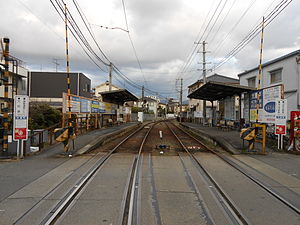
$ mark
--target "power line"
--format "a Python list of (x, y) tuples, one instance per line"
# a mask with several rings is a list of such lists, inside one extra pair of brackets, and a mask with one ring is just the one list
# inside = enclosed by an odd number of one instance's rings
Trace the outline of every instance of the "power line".
[(196, 51), (200, 41), (201, 41), (205, 34), (207, 30), (210, 25), (210, 24), (214, 17), (223, 0), (220, 0), (217, 6), (214, 11), (212, 16), (211, 16), (209, 21), (204, 30), (202, 33), (201, 37), (197, 40), (196, 38), (195, 46), (191, 53), (182, 70), (183, 71), (185, 71), (190, 65), (192, 61), (195, 56)]
[(213, 36), (212, 40), (210, 40), (210, 44), (212, 44), (220, 30), (220, 28), (221, 28), (223, 24), (226, 20), (228, 16), (231, 11), (237, 0), (234, 0), (229, 8), (229, 9), (226, 14), (223, 18), (216, 32), (214, 33), (217, 34)]
[[(68, 11), (68, 16), (67, 20), (68, 20), (71, 26), (70, 29), (70, 31), (72, 35), (84, 51), (85, 53), (98, 68), (104, 72), (106, 72), (92, 57), (90, 54), (94, 55), (94, 57), (103, 63), (103, 60), (94, 52), (92, 48), (89, 44), (87, 40), (84, 36), (79, 27), (72, 16), (69, 10)], [(56, 4), (56, 6), (52, 0), (50, 0), (51, 3), (63, 21), (64, 21), (62, 14), (64, 13), (62, 3), (57, 0), (55, 0)], [(58, 6), (59, 8), (59, 9), (57, 8)], [(84, 44), (85, 48), (83, 46)], [(59, 10), (60, 8), (60, 12)]]
[(87, 29), (96, 45), (99, 50), (104, 57), (104, 58), (109, 62), (104, 64), (108, 66), (109, 66), (110, 61), (107, 56), (106, 56), (96, 40), (94, 35), (92, 31), (88, 25), (86, 24), (90, 24), (89, 23), (86, 16), (85, 16), (83, 11), (81, 9), (76, 0), (73, 0), (73, 2), (79, 14)]
[(126, 9), (124, 0), (122, 0), (122, 3), (124, 15), (126, 26), (128, 32), (127, 32), (131, 45), (133, 49), (134, 53), (136, 59), (142, 75), (146, 86), (147, 86), (147, 82), (145, 78), (141, 64), (141, 63), (137, 54), (136, 48), (135, 47), (131, 36), (129, 30), (128, 22), (127, 17)]
[[(260, 23), (237, 45), (236, 45), (234, 49), (229, 52), (224, 58), (224, 59), (219, 62), (214, 68), (215, 70), (223, 65), (234, 56), (238, 53), (252, 40), (259, 34), (262, 23)], [(265, 27), (267, 27), (283, 10), (294, 0), (282, 0), (265, 18)]]
[(225, 40), (227, 40), (227, 39), (233, 32), (242, 20), (253, 5), (256, 1), (257, 0), (252, 0), (248, 6), (242, 14), (240, 18), (238, 20), (232, 27), (228, 33), (226, 34), (225, 38), (223, 38), (221, 42), (219, 42), (218, 46), (212, 51), (216, 53), (217, 53), (217, 50), (221, 47)]
[(218, 15), (215, 20), (209, 31), (204, 39), (204, 40), (208, 40), (208, 38), (215, 25), (219, 18), (222, 12), (228, 1), (229, 0), (226, 0), (218, 14)]

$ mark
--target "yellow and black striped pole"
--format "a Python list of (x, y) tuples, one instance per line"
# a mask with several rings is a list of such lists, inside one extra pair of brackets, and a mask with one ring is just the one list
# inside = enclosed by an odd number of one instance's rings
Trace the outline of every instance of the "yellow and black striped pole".
[(264, 18), (263, 16), (262, 27), (261, 36), (260, 51), (259, 68), (258, 75), (258, 79), (257, 92), (257, 96), (256, 113), (256, 123), (258, 123), (259, 104), (260, 96), (261, 83), (262, 71), (262, 66), (263, 50), (264, 33)]
[[(72, 120), (71, 122), (72, 117), (71, 110), (71, 94), (70, 83), (71, 85), (70, 76), (70, 69), (69, 54), (68, 37), (68, 23), (67, 12), (67, 8), (66, 4), (64, 4), (65, 8), (65, 34), (66, 40), (65, 38), (66, 48), (66, 57), (67, 75), (67, 96), (68, 102), (67, 100), (68, 112), (68, 126), (71, 130), (72, 124)], [(65, 148), (65, 151), (68, 151), (68, 144)], [(70, 136), (70, 131), (69, 134)]]
[(4, 72), (4, 95), (5, 105), (3, 109), (2, 108), (3, 116), (3, 126), (4, 130), (3, 135), (3, 148), (2, 150), (4, 155), (7, 154), (8, 150), (8, 130), (9, 126), (8, 122), (9, 116), (10, 102), (8, 96), (9, 89), (8, 91), (9, 85), (9, 42), (10, 42), (9, 38), (5, 38), (3, 39), (4, 45), (4, 49), (3, 54), (5, 63), (4, 61), (4, 65), (5, 69)]
[[(265, 21), (263, 16), (262, 25), (261, 35), (260, 50), (259, 67), (258, 76), (257, 93), (256, 113), (256, 123), (260, 122), (259, 121), (259, 107), (261, 94), (260, 93), (261, 88), (262, 72), (262, 66), (263, 50), (264, 32), (264, 25)], [(249, 149), (253, 149), (254, 148), (255, 138), (254, 136), (254, 141), (251, 142), (249, 146)], [(254, 131), (257, 132), (257, 130)]]

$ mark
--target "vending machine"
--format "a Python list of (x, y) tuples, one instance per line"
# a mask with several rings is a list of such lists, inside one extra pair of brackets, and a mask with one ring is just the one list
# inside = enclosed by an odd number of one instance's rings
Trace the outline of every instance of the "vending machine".
[(291, 120), (290, 133), (290, 144), (293, 144), (293, 149), (297, 151), (300, 151), (300, 111), (291, 111), (291, 117), (290, 115)]

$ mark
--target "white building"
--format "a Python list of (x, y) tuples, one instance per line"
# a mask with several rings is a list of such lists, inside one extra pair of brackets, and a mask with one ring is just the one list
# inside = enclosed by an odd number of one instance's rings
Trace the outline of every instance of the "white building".
[[(262, 76), (261, 77), (261, 89), (271, 87), (278, 85), (283, 85), (284, 89), (284, 98), (287, 99), (288, 113), (288, 119), (291, 111), (295, 111), (300, 109), (300, 98), (299, 94), (300, 90), (300, 73), (299, 75), (300, 67), (300, 50), (298, 50), (267, 62), (263, 64)], [(256, 67), (239, 74), (238, 74), (240, 81), (240, 85), (252, 87), (258, 87), (258, 81), (257, 77), (258, 73), (258, 67)], [(244, 109), (248, 107), (246, 106), (242, 106)], [(245, 119), (247, 116), (245, 114)]]
[[(9, 68), (10, 74), (8, 83), (14, 85), (9, 85), (8, 92), (8, 97), (12, 99), (14, 98), (14, 95), (27, 95), (27, 84), (28, 70), (24, 67), (22, 65), (22, 61), (14, 57), (10, 56)], [(2, 105), (5, 102), (4, 97), (4, 86), (2, 81), (1, 80), (2, 85), (0, 87), (0, 97), (1, 109), (3, 108)], [(1, 64), (5, 64), (3, 59), (2, 61), (0, 61)]]
[[(109, 81), (106, 81), (106, 82), (99, 85), (95, 87), (95, 97), (99, 97), (102, 95), (99, 93), (103, 92), (105, 92), (109, 91)], [(116, 90), (120, 90), (120, 88), (112, 84), (111, 86), (111, 90), (113, 91)]]
[(158, 112), (159, 101), (156, 99), (151, 98), (147, 97), (142, 98), (144, 99), (140, 99), (138, 100), (140, 101), (136, 102), (136, 106), (140, 108), (144, 108), (146, 112), (153, 112), (155, 116), (155, 118), (157, 118)]

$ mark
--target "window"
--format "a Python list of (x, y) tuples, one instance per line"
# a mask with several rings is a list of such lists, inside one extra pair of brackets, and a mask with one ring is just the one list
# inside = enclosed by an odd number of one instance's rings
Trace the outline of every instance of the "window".
[(90, 92), (90, 85), (89, 84), (85, 84), (85, 89), (82, 91)]
[(280, 82), (281, 80), (282, 82), (282, 68), (278, 69), (268, 72), (270, 73), (270, 82), (271, 84)]
[(252, 77), (248, 79), (248, 86), (251, 87), (256, 87), (256, 77)]

